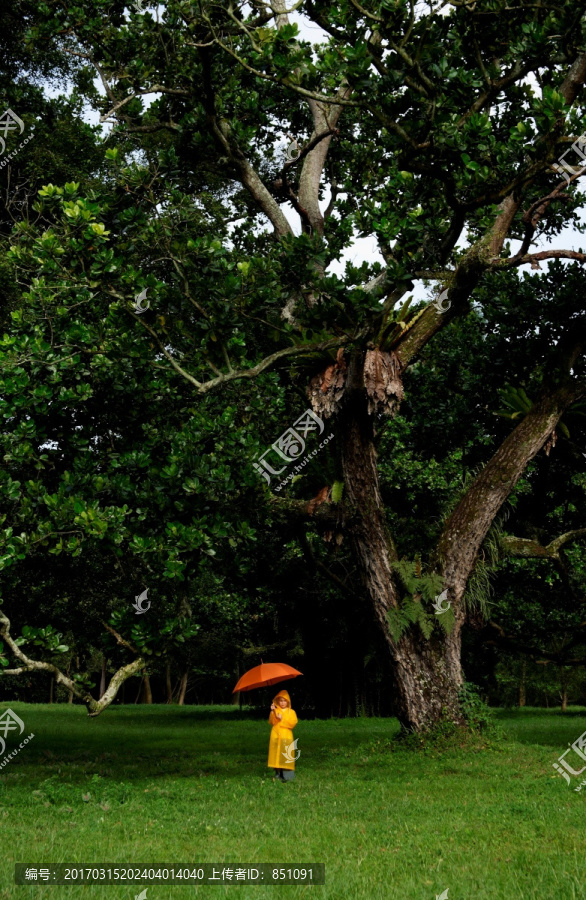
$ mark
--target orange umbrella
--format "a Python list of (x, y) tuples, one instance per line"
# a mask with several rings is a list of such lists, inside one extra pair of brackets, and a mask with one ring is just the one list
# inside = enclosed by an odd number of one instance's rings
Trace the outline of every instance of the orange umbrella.
[(245, 673), (239, 680), (232, 693), (240, 691), (247, 691), (291, 679), (303, 674), (299, 671), (288, 665), (279, 663), (262, 664), (253, 668)]

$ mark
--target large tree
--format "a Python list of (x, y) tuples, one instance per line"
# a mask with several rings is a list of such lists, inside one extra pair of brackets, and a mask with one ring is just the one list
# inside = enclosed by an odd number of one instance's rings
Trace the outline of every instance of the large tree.
[[(556, 162), (586, 127), (578, 105), (586, 78), (585, 27), (581, 4), (495, 0), (429, 5), (423, 13), (411, 2), (305, 2), (302, 13), (329, 36), (314, 48), (300, 38), (283, 1), (255, 2), (250, 16), (240, 4), (196, 6), (171, 0), (144, 14), (107, 0), (92, 0), (81, 7), (48, 0), (28, 36), (32, 44), (48, 39), (80, 63), (79, 85), (86, 88), (97, 73), (104, 92), (88, 91), (105, 120), (117, 125), (111, 140), (126, 151), (134, 141), (143, 163), (127, 182), (137, 209), (153, 219), (142, 265), (159, 279), (152, 312), (137, 323), (163, 363), (201, 398), (255, 382), (265, 393), (283, 384), (306, 388), (316, 415), (335, 422), (344, 492), (343, 501), (311, 505), (284, 495), (265, 501), (282, 515), (317, 521), (349, 535), (368, 601), (388, 651), (396, 686), (398, 715), (404, 726), (424, 730), (446, 713), (459, 721), (461, 629), (466, 619), (466, 591), (487, 533), (525, 470), (542, 447), (553, 444), (560, 419), (586, 392), (583, 356), (586, 320), (581, 299), (560, 322), (534, 372), (535, 395), (526, 416), (515, 422), (445, 518), (434, 545), (420, 548), (426, 560), (400, 561), (380, 490), (375, 433), (396, 413), (425, 349), (452, 323), (468, 315), (480, 284), (529, 263), (555, 258), (584, 263), (586, 254), (566, 247), (534, 251), (539, 237), (554, 238), (577, 217), (581, 155), (566, 157), (566, 170)], [(47, 299), (56, 284), (63, 290), (68, 267), (77, 276), (66, 305), (96, 288), (117, 310), (138, 278), (131, 265), (98, 266), (88, 259), (90, 245), (75, 240), (64, 221), (91, 214), (96, 246), (121, 242), (133, 254), (133, 216), (115, 217), (72, 196), (71, 207), (55, 212), (45, 236), (22, 232), (16, 249), (18, 265), (34, 279), (32, 292)], [(360, 234), (375, 237), (385, 264), (347, 265), (344, 277), (327, 271)], [(453, 609), (452, 628), (430, 628), (422, 602), (443, 585)], [(442, 299), (409, 309), (405, 299), (419, 278), (436, 284)], [(189, 239), (189, 217), (209, 224), (221, 240)], [(292, 146), (287, 158), (274, 149), (284, 134)], [(235, 223), (229, 234), (216, 225), (219, 217)], [(162, 177), (166, 179), (165, 203), (157, 192)], [(516, 337), (521, 340), (529, 327), (523, 321)], [(156, 95), (147, 108), (143, 96)]]

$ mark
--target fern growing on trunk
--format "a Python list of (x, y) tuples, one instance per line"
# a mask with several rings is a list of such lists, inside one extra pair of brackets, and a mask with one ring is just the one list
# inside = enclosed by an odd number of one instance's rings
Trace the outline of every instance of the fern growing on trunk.
[(429, 613), (421, 601), (433, 602), (443, 588), (442, 577), (436, 573), (424, 573), (420, 557), (418, 555), (414, 561), (404, 559), (393, 562), (392, 566), (397, 573), (406, 593), (400, 598), (400, 607), (388, 609), (387, 616), (390, 630), (394, 640), (398, 642), (403, 633), (412, 625), (418, 624), (426, 640), (431, 637), (435, 618), (446, 633), (450, 631), (454, 623), (454, 617), (451, 606), (444, 612), (436, 617)]

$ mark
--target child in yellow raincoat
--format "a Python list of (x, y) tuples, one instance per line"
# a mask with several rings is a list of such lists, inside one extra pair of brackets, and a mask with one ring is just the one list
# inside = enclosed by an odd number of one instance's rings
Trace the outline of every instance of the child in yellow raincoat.
[(275, 777), (282, 781), (288, 781), (294, 779), (294, 774), (296, 754), (296, 744), (293, 740), (292, 729), (296, 726), (298, 721), (296, 713), (291, 707), (290, 697), (286, 690), (282, 690), (274, 697), (268, 722), (272, 725), (269, 745), (268, 762), (268, 767), (275, 769)]

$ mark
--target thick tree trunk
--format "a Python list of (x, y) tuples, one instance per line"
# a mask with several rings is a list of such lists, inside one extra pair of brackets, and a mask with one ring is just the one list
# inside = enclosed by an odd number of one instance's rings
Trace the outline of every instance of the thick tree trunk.
[(181, 679), (180, 691), (179, 695), (178, 704), (180, 705), (184, 705), (188, 679), (188, 672), (184, 672)]
[(376, 455), (373, 439), (373, 411), (392, 415), (401, 397), (400, 371), (397, 367), (398, 357), (390, 354), (354, 352), (346, 369), (346, 359), (341, 359), (328, 369), (328, 379), (312, 380), (309, 391), (315, 411), (326, 416), (337, 411), (340, 428), (345, 491), (355, 514), (347, 525), (375, 619), (391, 658), (396, 682), (396, 713), (403, 727), (417, 731), (427, 729), (446, 714), (452, 721), (462, 723), (458, 695), (463, 679), (460, 660), (461, 631), (466, 615), (463, 597), (483, 542), (499, 510), (532, 459), (552, 434), (564, 410), (583, 394), (583, 389), (572, 384), (569, 374), (582, 337), (572, 337), (568, 344), (559, 341), (557, 365), (568, 372), (567, 379), (552, 377), (533, 407), (506, 439), (474, 481), (447, 520), (433, 558), (434, 569), (442, 574), (455, 619), (451, 634), (447, 637), (435, 629), (429, 642), (412, 626), (396, 643), (389, 629), (387, 612), (400, 605), (393, 583), (392, 565), (396, 552), (387, 527), (379, 487)]
[(49, 704), (52, 704), (53, 702), (54, 679), (53, 676), (52, 678), (51, 676), (50, 685), (49, 700)]
[(396, 713), (403, 727), (418, 731), (425, 731), (445, 717), (458, 724), (464, 724), (461, 714), (458, 694), (463, 681), (461, 662), (461, 628), (456, 624), (451, 634), (447, 636), (432, 635), (429, 640), (411, 630), (402, 637), (394, 654), (394, 667), (397, 693), (396, 702)]
[(458, 692), (463, 680), (460, 659), (462, 621), (457, 618), (453, 631), (449, 636), (433, 634), (429, 641), (411, 627), (396, 644), (389, 629), (387, 614), (389, 608), (398, 606), (391, 564), (397, 555), (387, 527), (380, 494), (372, 417), (369, 413), (361, 380), (361, 360), (355, 357), (351, 364), (346, 387), (346, 403), (341, 415), (342, 457), (345, 491), (357, 514), (350, 527), (352, 540), (374, 616), (390, 656), (395, 682), (395, 712), (404, 729), (419, 731), (428, 729), (447, 714), (454, 722), (462, 723), (459, 707)]

